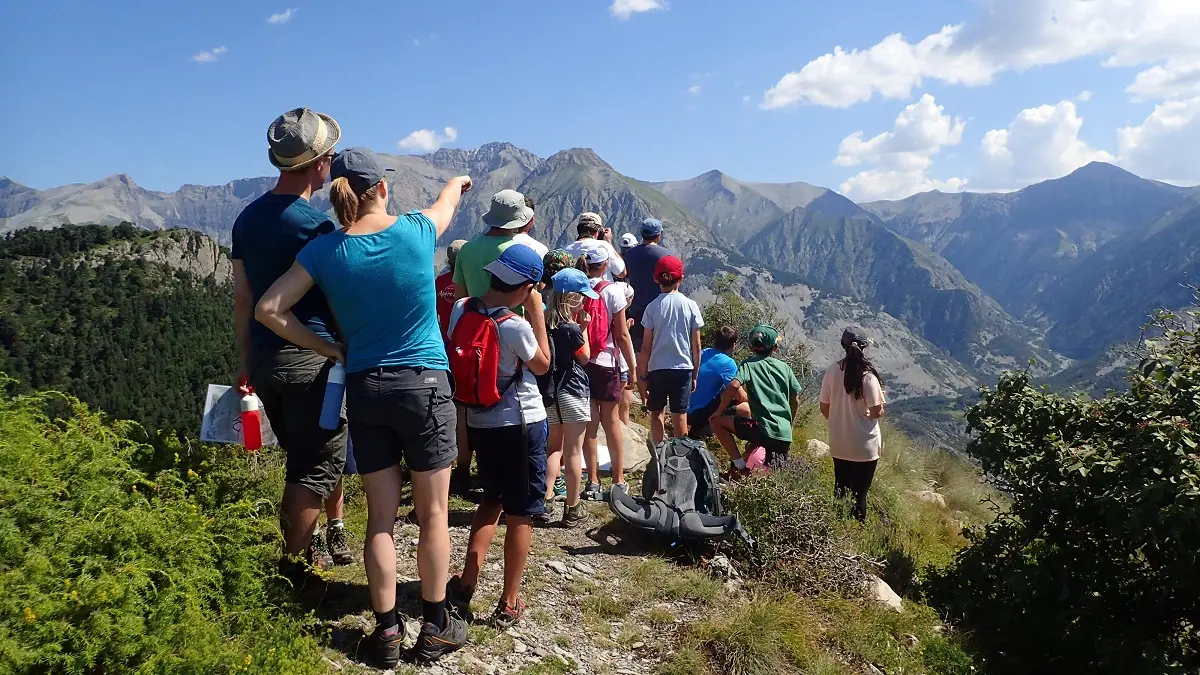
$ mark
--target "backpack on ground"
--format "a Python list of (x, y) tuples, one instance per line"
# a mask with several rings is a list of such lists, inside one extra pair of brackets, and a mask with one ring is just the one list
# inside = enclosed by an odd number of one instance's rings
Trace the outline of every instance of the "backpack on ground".
[(725, 514), (719, 489), (718, 468), (714, 459), (702, 443), (691, 438), (673, 438), (651, 449), (651, 459), (643, 478), (641, 498), (632, 497), (618, 485), (611, 490), (610, 509), (623, 520), (641, 529), (657, 533), (672, 540), (708, 541), (722, 539), (734, 533), (750, 546), (754, 541), (743, 528), (735, 515)]
[(479, 298), (468, 298), (464, 304), (463, 311), (450, 336), (448, 352), (451, 374), (455, 383), (455, 400), (468, 408), (485, 409), (499, 405), (508, 389), (519, 380), (521, 373), (520, 362), (510, 380), (501, 389), (498, 370), (501, 351), (499, 325), (515, 316), (507, 307), (492, 315)]
[(588, 329), (588, 337), (593, 353), (593, 357), (603, 351), (605, 344), (610, 340), (612, 332), (612, 318), (609, 313), (609, 308), (602, 294), (603, 290), (613, 283), (604, 279), (593, 288), (600, 297), (596, 299), (584, 298), (583, 309), (592, 317)]

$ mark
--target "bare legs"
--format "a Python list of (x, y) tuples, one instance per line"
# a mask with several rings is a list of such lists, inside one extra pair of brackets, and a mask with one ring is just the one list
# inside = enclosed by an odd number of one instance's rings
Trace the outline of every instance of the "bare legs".
[[(663, 442), (666, 437), (665, 418), (666, 414), (665, 410), (651, 411), (650, 415), (651, 427), (651, 439), (655, 446)], [(677, 438), (686, 436), (688, 432), (687, 419), (686, 413), (671, 413), (671, 417), (673, 426), (672, 437)]]
[[(393, 531), (401, 494), (401, 468), (398, 464), (383, 470), (362, 475), (368, 506), (368, 516), (364, 556), (372, 607), (377, 612), (389, 611), (395, 607), (396, 559)], [(414, 502), (419, 521), (418, 563), (422, 599), (431, 602), (444, 601), (450, 556), (450, 544), (447, 515), (450, 471), (449, 467), (435, 471), (411, 472)]]
[[(718, 440), (727, 453), (732, 462), (742, 458), (737, 446), (734, 432), (735, 426), (735, 416), (721, 415), (711, 419), (711, 427)], [(735, 409), (736, 416), (750, 418), (751, 414), (749, 403), (743, 402), (738, 404)]]
[[(504, 553), (504, 586), (501, 599), (511, 607), (516, 607), (521, 583), (531, 543), (533, 530), (531, 518), (508, 515), (506, 519), (506, 527)], [(501, 504), (483, 503), (476, 511), (472, 526), (462, 578), (463, 584), (469, 588), (475, 588), (489, 548), (495, 535), (502, 509)]]
[(289, 483), (285, 485), (281, 513), (281, 524), (284, 536), (284, 544), (285, 554), (289, 556), (302, 556), (308, 547), (319, 518), (322, 502), (320, 496), (304, 486)]
[[(560, 473), (563, 456), (563, 425), (554, 424), (549, 426), (547, 448), (547, 459), (546, 492), (545, 497), (548, 502), (553, 500), (553, 486)], [(575, 473), (577, 478), (580, 473)]]
[(623, 466), (622, 430), (619, 415), (619, 405), (617, 401), (608, 401), (600, 402), (592, 400), (592, 420), (588, 423), (584, 447), (585, 455), (588, 464), (589, 482), (599, 483), (599, 473), (597, 460), (598, 430), (603, 426), (611, 461), (611, 472), (614, 484), (624, 483)]
[(327, 521), (344, 519), (344, 502), (343, 479), (339, 479), (334, 489), (324, 503)]
[(588, 423), (572, 423), (570, 424), (556, 425), (551, 427), (551, 437), (553, 437), (555, 427), (560, 428), (562, 451), (561, 459), (566, 471), (567, 497), (566, 504), (573, 507), (579, 503), (581, 488), (579, 478), (582, 472), (584, 439)]

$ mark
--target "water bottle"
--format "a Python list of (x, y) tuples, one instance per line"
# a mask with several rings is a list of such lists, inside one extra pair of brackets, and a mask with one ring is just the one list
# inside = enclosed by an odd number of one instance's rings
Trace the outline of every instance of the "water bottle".
[(345, 389), (345, 367), (339, 362), (335, 362), (329, 372), (319, 422), (321, 428), (327, 430), (336, 430), (340, 422)]
[(261, 448), (262, 444), (260, 399), (251, 391), (240, 398), (241, 423), (244, 448), (250, 452), (254, 452)]

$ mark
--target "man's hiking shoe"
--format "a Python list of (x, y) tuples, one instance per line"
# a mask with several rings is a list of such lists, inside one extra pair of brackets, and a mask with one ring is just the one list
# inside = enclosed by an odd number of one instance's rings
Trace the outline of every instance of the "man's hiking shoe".
[(572, 528), (577, 526), (587, 520), (587, 515), (583, 507), (582, 502), (573, 506), (565, 506), (563, 515), (560, 521), (561, 526), (567, 528)]
[(311, 540), (305, 555), (305, 561), (314, 568), (321, 571), (328, 571), (333, 565), (333, 559), (329, 551), (329, 547), (324, 537), (321, 533), (315, 533)]
[(446, 589), (446, 599), (448, 608), (452, 615), (457, 617), (468, 623), (472, 623), (475, 619), (470, 606), (473, 595), (474, 589), (466, 586), (459, 575), (455, 575), (448, 581)]
[(553, 493), (554, 501), (565, 501), (567, 496), (567, 486), (565, 477), (560, 473), (553, 486)]
[(326, 529), (327, 535), (326, 540), (330, 553), (333, 564), (337, 566), (343, 566), (352, 564), (354, 560), (353, 554), (350, 547), (349, 537), (346, 528), (344, 527), (330, 527)]
[(401, 656), (405, 634), (402, 625), (396, 625), (385, 630), (377, 627), (369, 637), (365, 645), (365, 661), (370, 665), (381, 670), (393, 669), (399, 662)]
[(525, 604), (522, 599), (518, 599), (516, 607), (511, 607), (501, 598), (490, 622), (492, 626), (499, 630), (505, 630), (517, 624), (522, 619), (525, 609)]
[(430, 623), (425, 623), (422, 627), (415, 644), (409, 652), (408, 659), (413, 662), (420, 665), (428, 664), (438, 660), (443, 656), (459, 649), (466, 644), (468, 637), (467, 624), (461, 619), (448, 612), (446, 627), (443, 631)]
[(292, 557), (283, 557), (278, 564), (278, 572), (292, 587), (296, 591), (301, 591), (307, 588), (324, 589), (325, 582), (319, 575), (315, 573), (314, 568), (306, 562)]
[(588, 483), (581, 496), (582, 499), (589, 501), (604, 501), (604, 494), (601, 487), (598, 483)]

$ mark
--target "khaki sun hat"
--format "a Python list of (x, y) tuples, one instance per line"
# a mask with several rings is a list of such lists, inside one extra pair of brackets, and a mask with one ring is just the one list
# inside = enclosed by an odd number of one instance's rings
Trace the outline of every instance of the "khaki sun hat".
[(462, 238), (451, 242), (447, 249), (447, 261), (449, 265), (453, 266), (453, 265), (461, 248), (468, 242)]
[(509, 230), (522, 228), (532, 219), (534, 214), (533, 210), (526, 205), (524, 195), (516, 190), (506, 189), (495, 194), (492, 199), (490, 209), (482, 218), (483, 222), (490, 227)]
[(281, 115), (268, 127), (267, 137), (269, 148), (269, 159), (274, 166), (283, 171), (295, 171), (303, 169), (314, 163), (336, 146), (340, 138), (340, 127), (332, 117), (306, 108), (296, 108)]

